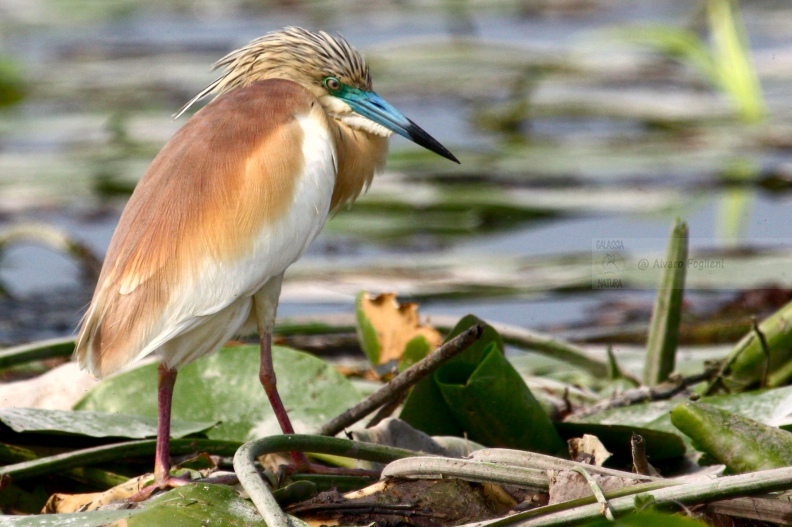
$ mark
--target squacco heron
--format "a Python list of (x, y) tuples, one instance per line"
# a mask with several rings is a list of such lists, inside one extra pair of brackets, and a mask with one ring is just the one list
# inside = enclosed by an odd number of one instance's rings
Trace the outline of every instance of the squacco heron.
[[(448, 150), (373, 91), (369, 67), (357, 50), (342, 38), (292, 27), (264, 35), (221, 59), (214, 67), (224, 67), (223, 75), (198, 94), (182, 111), (209, 93), (217, 97), (187, 121), (156, 156), (129, 199), (111, 241), (94, 295), (77, 338), (75, 355), (81, 366), (100, 379), (153, 352), (161, 358), (158, 385), (158, 432), (155, 462), (155, 485), (161, 488), (171, 485), (169, 451), (170, 411), (174, 385), (179, 367), (215, 351), (232, 336), (257, 329), (260, 337), (260, 379), (284, 434), (294, 431), (277, 390), (271, 355), (271, 339), (284, 273), (303, 253), (322, 228), (329, 215), (355, 200), (385, 163), (389, 136), (395, 132), (450, 160), (458, 162)], [(304, 457), (293, 454), (296, 463), (304, 463)]]

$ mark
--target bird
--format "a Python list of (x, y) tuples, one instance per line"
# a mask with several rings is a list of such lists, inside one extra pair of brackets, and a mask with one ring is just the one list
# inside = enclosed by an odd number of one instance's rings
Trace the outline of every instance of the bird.
[[(303, 254), (328, 219), (369, 187), (375, 174), (384, 168), (390, 136), (395, 133), (457, 164), (459, 160), (447, 149), (373, 90), (370, 69), (362, 55), (342, 36), (290, 26), (258, 38), (218, 60), (213, 69), (223, 69), (218, 78), (189, 101), (175, 117), (209, 94), (215, 97), (186, 121), (155, 157), (134, 190), (123, 211), (109, 245), (95, 291), (77, 334), (74, 357), (81, 367), (101, 379), (152, 353), (158, 355), (158, 418), (153, 487), (162, 489), (179, 484), (170, 473), (169, 443), (171, 399), (179, 368), (217, 350), (233, 336), (258, 330), (260, 349), (260, 379), (283, 433), (295, 433), (277, 390), (271, 352), (271, 339), (285, 270)], [(304, 455), (292, 454), (295, 463), (305, 463)]]

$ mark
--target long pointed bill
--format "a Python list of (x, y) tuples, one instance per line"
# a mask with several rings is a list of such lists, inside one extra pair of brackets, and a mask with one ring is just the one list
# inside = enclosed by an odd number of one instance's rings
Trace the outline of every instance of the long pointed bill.
[(357, 113), (375, 122), (433, 152), (449, 160), (459, 163), (457, 159), (451, 152), (416, 124), (406, 117), (394, 107), (374, 92), (367, 92), (355, 88), (345, 87), (344, 91), (336, 96), (342, 99)]

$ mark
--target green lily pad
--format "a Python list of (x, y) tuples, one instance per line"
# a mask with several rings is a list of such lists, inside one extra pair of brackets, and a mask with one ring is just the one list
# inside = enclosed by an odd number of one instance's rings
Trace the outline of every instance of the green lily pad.
[[(16, 433), (72, 434), (93, 437), (112, 437), (138, 439), (157, 437), (157, 418), (117, 413), (87, 412), (78, 413), (67, 411), (10, 407), (0, 409), (0, 421)], [(216, 425), (217, 421), (196, 422), (173, 420), (171, 424), (171, 437), (178, 438), (206, 431)]]
[(227, 486), (195, 483), (183, 486), (156, 497), (147, 502), (139, 509), (116, 511), (99, 511), (65, 514), (48, 514), (33, 516), (0, 517), (0, 527), (61, 527), (65, 525), (78, 525), (82, 527), (101, 527), (125, 520), (128, 527), (168, 526), (173, 527), (204, 527), (208, 525), (215, 527), (266, 527), (265, 523), (251, 502), (240, 497), (237, 492)]
[[(190, 364), (179, 371), (173, 397), (172, 418), (221, 422), (206, 433), (208, 438), (244, 442), (259, 437), (280, 433), (280, 428), (259, 380), (259, 349), (256, 345), (224, 348), (213, 355)], [(297, 431), (309, 431), (357, 403), (361, 397), (352, 384), (327, 363), (311, 355), (283, 347), (273, 346), (273, 358), (280, 395)], [(149, 364), (111, 378), (97, 385), (74, 408), (78, 410), (113, 412), (121, 411), (146, 416), (157, 416), (157, 364)]]
[[(4, 516), (0, 517), (0, 527), (62, 527), (66, 525), (78, 525), (81, 527), (104, 527), (129, 517), (136, 511), (132, 510), (120, 510), (118, 511), (95, 511), (78, 513), (62, 514), (50, 514), (19, 516)], [(176, 526), (171, 524), (171, 527), (178, 527)]]
[(155, 525), (167, 525), (171, 527), (204, 527), (208, 525), (215, 527), (265, 527), (266, 524), (250, 501), (241, 498), (238, 493), (228, 486), (196, 483), (183, 486), (152, 499), (146, 507), (126, 520), (128, 527), (147, 527)]

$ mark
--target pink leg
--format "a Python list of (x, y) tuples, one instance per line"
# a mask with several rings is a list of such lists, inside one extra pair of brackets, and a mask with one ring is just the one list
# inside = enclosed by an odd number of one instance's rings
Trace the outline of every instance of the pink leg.
[(154, 472), (155, 479), (154, 483), (143, 488), (127, 500), (131, 502), (138, 502), (149, 498), (155, 491), (183, 485), (190, 481), (184, 480), (170, 476), (170, 458), (169, 454), (170, 426), (172, 396), (177, 374), (176, 370), (168, 369), (165, 363), (160, 363), (158, 371), (158, 423)]
[[(273, 365), (271, 349), (271, 335), (267, 332), (261, 332), (260, 339), (261, 354), (260, 365), (260, 381), (263, 386), (278, 421), (284, 434), (294, 434), (294, 430), (281, 399), (277, 390), (277, 383)], [(299, 466), (304, 466), (308, 464), (304, 454), (300, 452), (290, 452), (291, 456), (294, 463)]]
[(176, 370), (168, 369), (164, 362), (159, 365), (158, 374), (158, 423), (155, 465), (155, 485), (165, 489), (168, 485), (170, 466), (169, 446), (172, 397), (177, 374)]

